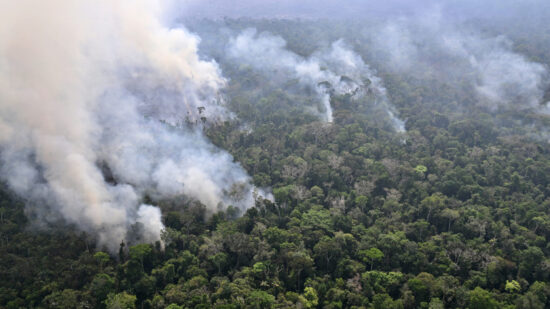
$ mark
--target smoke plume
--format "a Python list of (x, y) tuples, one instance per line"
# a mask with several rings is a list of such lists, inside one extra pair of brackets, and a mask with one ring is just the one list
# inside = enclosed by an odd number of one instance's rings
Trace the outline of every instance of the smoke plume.
[(322, 108), (317, 111), (322, 113), (321, 117), (324, 121), (333, 122), (333, 111), (330, 103), (331, 95), (349, 95), (353, 98), (358, 99), (363, 97), (368, 93), (374, 95), (377, 104), (383, 107), (389, 116), (396, 131), (404, 132), (404, 123), (396, 117), (386, 95), (386, 90), (382, 85), (381, 81), (356, 53), (347, 48), (342, 40), (335, 41), (328, 48), (316, 52), (307, 58), (301, 56), (286, 48), (286, 43), (283, 38), (265, 33), (257, 34), (256, 29), (248, 29), (230, 40), (227, 53), (230, 60), (248, 65), (259, 71), (269, 75), (272, 80), (280, 79), (287, 82), (291, 79), (296, 79), (302, 87), (315, 91)]
[(365, 31), (364, 35), (371, 43), (371, 53), (386, 69), (401, 74), (406, 73), (421, 77), (431, 77), (443, 82), (456, 85), (467, 83), (476, 93), (478, 104), (492, 111), (503, 110), (546, 109), (541, 103), (548, 83), (548, 72), (546, 66), (530, 60), (515, 51), (513, 43), (506, 36), (483, 35), (476, 29), (464, 25), (460, 27), (447, 21), (441, 10), (435, 9), (413, 17), (394, 19), (387, 21), (380, 26)]
[(215, 62), (201, 60), (197, 54), (198, 38), (183, 28), (172, 28), (167, 20), (168, 1), (125, 0), (117, 1), (24, 0), (16, 1), (2, 0), (0, 14), (0, 145), (2, 177), (14, 191), (26, 199), (38, 215), (47, 221), (61, 219), (95, 235), (99, 243), (114, 251), (122, 239), (127, 239), (129, 229), (140, 230), (139, 241), (151, 242), (158, 240), (163, 227), (159, 208), (142, 203), (144, 195), (154, 200), (182, 196), (200, 201), (212, 210), (231, 205), (244, 209), (253, 205), (255, 188), (250, 184), (250, 178), (229, 154), (213, 146), (204, 136), (199, 126), (189, 126), (188, 123), (211, 122), (231, 118), (217, 92), (226, 84)]

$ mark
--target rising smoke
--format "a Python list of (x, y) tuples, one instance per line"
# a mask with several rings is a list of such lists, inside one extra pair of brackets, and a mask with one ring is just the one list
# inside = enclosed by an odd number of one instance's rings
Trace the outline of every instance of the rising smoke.
[[(183, 196), (200, 201), (213, 211), (231, 204), (245, 210), (254, 203), (255, 188), (250, 184), (250, 178), (228, 153), (216, 148), (204, 137), (201, 126), (233, 118), (219, 94), (226, 83), (217, 64), (198, 57), (199, 38), (182, 27), (173, 27), (169, 1), (125, 0), (116, 1), (100, 0), (91, 2), (63, 0), (0, 0), (0, 143), (1, 177), (13, 190), (26, 199), (30, 207), (46, 222), (61, 219), (97, 236), (99, 243), (115, 250), (120, 240), (127, 238), (129, 230), (139, 227), (141, 241), (151, 242), (159, 239), (162, 226), (160, 209), (143, 203), (145, 195), (153, 200)], [(384, 109), (396, 131), (404, 131), (403, 122), (397, 117), (381, 80), (363, 60), (385, 71), (434, 80), (458, 87), (466, 83), (474, 90), (477, 104), (493, 111), (504, 109), (532, 109), (547, 113), (543, 92), (548, 89), (548, 68), (517, 52), (509, 38), (480, 32), (476, 27), (456, 26), (472, 17), (521, 26), (517, 12), (537, 16), (547, 24), (543, 1), (527, 0), (529, 6), (510, 0), (499, 1), (498, 11), (487, 10), (497, 2), (451, 1), (435, 10), (427, 9), (437, 0), (349, 1), (254, 1), (209, 1), (185, 0), (182, 15), (216, 17), (228, 16), (277, 17), (326, 17), (370, 19), (359, 23), (364, 32), (339, 33), (353, 48), (339, 40), (324, 38), (333, 43), (305, 57), (293, 52), (281, 37), (248, 29), (231, 39), (222, 60), (244, 63), (285, 83), (295, 79), (301, 88), (312, 90), (320, 106), (309, 106), (326, 121), (333, 121), (331, 95), (348, 95), (359, 101), (374, 96), (376, 105)]]
[[(343, 0), (267, 1), (245, 0), (241, 1), (213, 0), (207, 2), (195, 0), (183, 0), (187, 9), (185, 15), (189, 17), (200, 17), (265, 18), (281, 20), (299, 18), (314, 20), (318, 25), (323, 23), (319, 18), (332, 20), (332, 26), (324, 30), (326, 35), (315, 34), (304, 38), (309, 46), (314, 46), (319, 39), (334, 40), (328, 38), (341, 37), (353, 44), (354, 49), (375, 68), (399, 74), (410, 74), (425, 80), (435, 80), (460, 87), (467, 83), (476, 95), (477, 104), (491, 111), (537, 109), (541, 112), (547, 113), (544, 91), (548, 92), (548, 67), (527, 57), (517, 50), (517, 40), (540, 46), (540, 51), (546, 48), (536, 40), (547, 38), (545, 31), (550, 14), (550, 2), (543, 0), (494, 0), (482, 1), (466, 0), (454, 1), (423, 0), (415, 1), (393, 0), (386, 1), (372, 0)], [(490, 33), (487, 28), (498, 30)], [(526, 38), (525, 33), (532, 34)]]
[(375, 104), (381, 106), (386, 112), (390, 119), (395, 130), (399, 132), (404, 132), (404, 122), (396, 117), (393, 108), (389, 103), (386, 93), (381, 81), (359, 56), (348, 48), (342, 40), (334, 41), (329, 48), (318, 51), (306, 58), (294, 53), (286, 47), (286, 42), (283, 38), (265, 33), (258, 34), (255, 29), (247, 29), (229, 41), (227, 52), (230, 61), (246, 64), (263, 73), (269, 75), (272, 80), (281, 79), (286, 82), (290, 79), (296, 79), (302, 87), (313, 90), (322, 106), (318, 111), (324, 121), (333, 122), (333, 112), (330, 101), (332, 95), (348, 95), (355, 99), (359, 99), (368, 94), (373, 94), (376, 100)]
[(218, 94), (225, 82), (216, 63), (202, 60), (197, 55), (198, 38), (183, 28), (171, 28), (167, 20), (168, 1), (125, 0), (121, 1), (22, 0), (18, 1), (1, 0), (0, 17), (0, 144), (2, 177), (13, 190), (25, 199), (44, 220), (61, 219), (95, 235), (99, 243), (114, 251), (121, 240), (127, 238), (128, 230), (139, 226), (139, 241), (151, 242), (158, 240), (163, 227), (159, 208), (141, 203), (145, 195), (155, 199), (169, 198), (182, 195), (200, 201), (213, 211), (230, 204), (244, 209), (254, 205), (254, 190), (246, 173), (230, 156), (207, 141), (199, 126), (189, 126), (184, 123), (213, 122), (231, 117)]
[(482, 34), (479, 30), (467, 25), (459, 26), (446, 22), (446, 17), (440, 9), (432, 9), (415, 16), (389, 20), (371, 29), (364, 31), (363, 35), (371, 44), (371, 54), (384, 68), (399, 74), (410, 74), (421, 78), (429, 76), (452, 85), (468, 83), (477, 95), (476, 102), (492, 111), (534, 109), (543, 112), (547, 109), (543, 101), (544, 92), (548, 85), (548, 71), (545, 65), (532, 61), (514, 50), (514, 46), (511, 40), (501, 35)]

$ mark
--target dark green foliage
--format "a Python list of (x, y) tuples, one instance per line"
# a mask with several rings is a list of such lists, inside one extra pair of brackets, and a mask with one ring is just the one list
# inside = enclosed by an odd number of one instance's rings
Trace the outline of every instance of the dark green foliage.
[[(94, 241), (70, 226), (52, 227), (38, 231), (30, 228), (34, 218), (25, 216), (24, 205), (0, 185), (0, 308), (414, 308), (550, 308), (550, 145), (531, 136), (548, 120), (543, 116), (487, 114), (487, 110), (473, 105), (472, 88), (451, 87), (429, 77), (379, 71), (392, 102), (407, 121), (407, 134), (394, 133), (381, 116), (369, 109), (368, 102), (357, 102), (344, 98), (333, 97), (335, 123), (324, 123), (295, 103), (309, 98), (280, 89), (250, 69), (221, 62), (221, 68), (230, 79), (226, 91), (229, 106), (240, 121), (225, 122), (204, 130), (216, 145), (229, 151), (249, 173), (258, 187), (272, 187), (275, 202), (257, 200), (256, 207), (242, 213), (230, 206), (225, 212), (209, 213), (199, 202), (182, 200), (161, 202), (166, 229), (161, 236), (165, 245), (121, 243), (119, 255), (108, 256), (104, 248), (94, 248)], [(308, 55), (322, 45), (322, 41), (346, 38), (368, 63), (367, 47), (352, 39), (357, 25), (331, 22), (241, 20), (200, 21), (202, 29), (225, 27), (235, 30), (253, 26), (282, 35), (297, 54)], [(532, 42), (524, 42), (518, 48), (537, 55), (549, 65), (550, 57)], [(215, 44), (206, 37), (203, 48)]]

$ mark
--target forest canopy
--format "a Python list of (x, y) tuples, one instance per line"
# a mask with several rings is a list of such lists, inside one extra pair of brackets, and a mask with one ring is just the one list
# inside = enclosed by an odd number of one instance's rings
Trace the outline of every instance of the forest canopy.
[[(223, 1), (213, 1), (211, 9), (189, 0), (169, 14), (175, 16), (167, 29), (153, 18), (143, 23), (154, 29), (144, 41), (125, 40), (108, 45), (108, 52), (87, 45), (85, 73), (94, 73), (81, 81), (78, 72), (60, 79), (94, 97), (95, 105), (75, 104), (56, 117), (58, 105), (49, 103), (36, 118), (33, 110), (18, 110), (18, 95), (43, 83), (38, 74), (22, 91), (15, 86), (26, 76), (26, 58), (9, 52), (14, 45), (0, 29), (0, 64), (10, 62), (19, 74), (10, 88), (2, 82), (14, 74), (0, 68), (0, 180), (0, 308), (507, 308), (550, 308), (550, 113), (550, 33), (542, 0), (521, 5), (506, 0), (491, 13), (474, 10), (471, 4), (430, 5), (431, 1), (394, 11), (378, 3), (370, 14), (337, 13), (330, 17), (331, 1), (325, 1), (309, 16), (301, 9), (312, 7), (309, 0), (295, 7), (285, 2), (270, 14), (270, 1), (263, 7), (253, 0), (239, 3), (251, 9), (241, 14)], [(142, 29), (122, 12), (121, 29), (113, 21), (112, 38)], [(68, 103), (83, 92), (44, 92), (45, 99)], [(59, 143), (35, 133), (41, 129), (64, 138)], [(66, 69), (81, 62), (77, 58), (53, 62)], [(97, 205), (86, 187), (66, 191), (82, 184), (97, 189)], [(344, 10), (367, 9), (358, 1), (350, 1)], [(78, 166), (84, 166), (87, 181), (80, 183)], [(47, 117), (60, 125), (35, 124)]]

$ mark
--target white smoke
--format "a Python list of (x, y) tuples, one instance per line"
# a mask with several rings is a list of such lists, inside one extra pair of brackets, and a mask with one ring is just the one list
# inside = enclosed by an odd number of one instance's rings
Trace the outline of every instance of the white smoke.
[(14, 191), (38, 207), (36, 211), (47, 220), (59, 217), (97, 236), (99, 244), (115, 250), (130, 228), (141, 223), (141, 239), (148, 242), (159, 240), (162, 227), (160, 209), (140, 203), (144, 194), (159, 199), (183, 195), (200, 201), (212, 210), (231, 205), (244, 209), (254, 204), (254, 189), (246, 172), (225, 152), (218, 149), (206, 140), (199, 128), (181, 125), (186, 122), (223, 120), (231, 116), (224, 108), (218, 92), (225, 82), (216, 63), (202, 60), (197, 55), (198, 38), (182, 28), (171, 28), (164, 22), (168, 6), (167, 1), (125, 0), (116, 1), (26, 0), (0, 0), (0, 146), (2, 177)]
[(347, 48), (342, 40), (335, 41), (327, 50), (319, 51), (307, 58), (300, 56), (286, 48), (286, 42), (283, 38), (265, 33), (257, 34), (256, 29), (248, 29), (230, 40), (227, 53), (230, 59), (242, 63), (249, 65), (256, 69), (267, 73), (275, 79), (282, 75), (285, 80), (296, 78), (303, 86), (315, 91), (322, 106), (322, 119), (328, 122), (333, 122), (333, 112), (330, 104), (331, 94), (342, 95), (350, 95), (355, 98), (360, 98), (368, 92), (375, 92), (377, 103), (384, 107), (396, 130), (400, 132), (404, 131), (404, 123), (396, 117), (393, 108), (389, 105), (385, 89), (382, 85), (381, 81), (356, 53)]
[(475, 68), (479, 75), (479, 80), (476, 86), (477, 93), (491, 102), (490, 107), (503, 105), (508, 106), (512, 105), (516, 108), (540, 108), (544, 93), (544, 89), (548, 83), (546, 79), (548, 73), (545, 67), (541, 64), (529, 61), (526, 57), (511, 51), (511, 44), (503, 38), (497, 38), (492, 42), (493, 48), (482, 53), (470, 57), (471, 65)]
[(440, 10), (428, 10), (428, 12), (418, 16), (387, 21), (380, 29), (369, 29), (365, 34), (372, 42), (373, 54), (389, 69), (399, 73), (407, 72), (416, 75), (430, 76), (452, 84), (468, 82), (477, 94), (478, 104), (485, 106), (492, 110), (514, 108), (512, 109), (540, 108), (545, 89), (548, 85), (548, 71), (544, 65), (537, 63), (514, 51), (512, 42), (503, 36), (483, 36), (478, 31), (468, 30), (467, 26), (461, 29), (446, 22)]
[(323, 106), (323, 119), (328, 122), (333, 122), (332, 109), (330, 105), (330, 96), (324, 86), (317, 85), (323, 81), (329, 81), (338, 84), (340, 77), (330, 72), (321, 69), (321, 65), (317, 59), (305, 59), (286, 49), (286, 43), (283, 38), (265, 34), (258, 36), (255, 29), (247, 29), (237, 37), (230, 40), (228, 48), (228, 56), (232, 59), (248, 64), (257, 69), (271, 72), (274, 74), (282, 74), (291, 78), (298, 78), (300, 82), (309, 86), (315, 89)]

